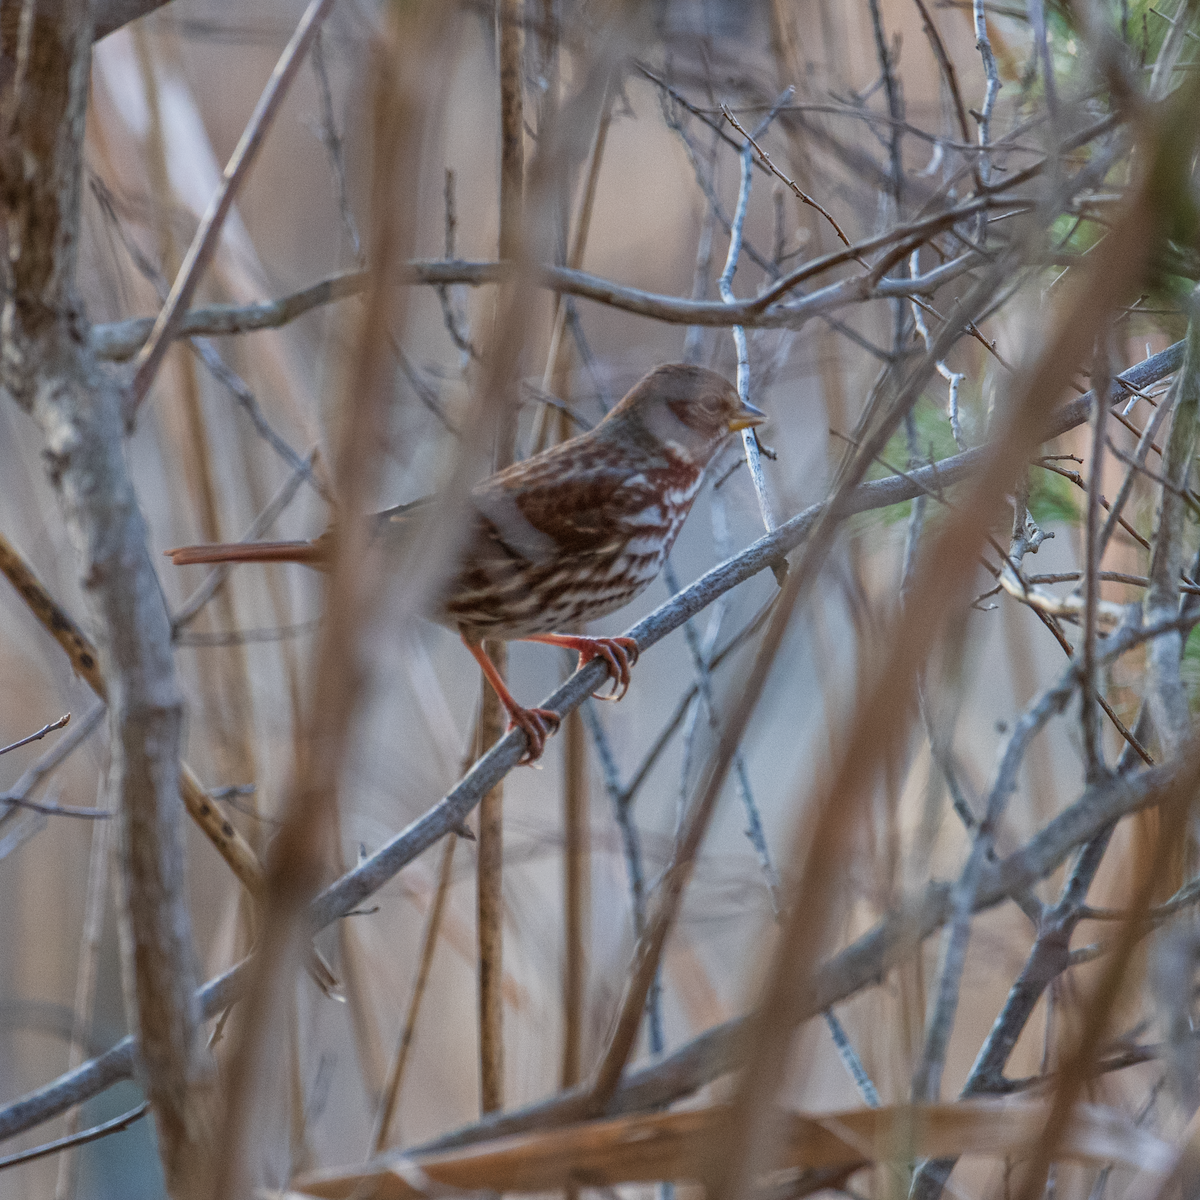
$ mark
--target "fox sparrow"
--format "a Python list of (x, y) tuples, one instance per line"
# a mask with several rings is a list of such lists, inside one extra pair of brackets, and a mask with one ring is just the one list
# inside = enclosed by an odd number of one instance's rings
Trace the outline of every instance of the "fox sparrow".
[[(510, 727), (521, 727), (529, 740), (525, 763), (537, 759), (561, 718), (551, 710), (522, 707), (510, 693), (481, 645), (484, 638), (541, 642), (577, 650), (580, 666), (598, 656), (608, 664), (615, 699), (624, 694), (639, 647), (631, 638), (574, 636), (551, 632), (612, 613), (641, 593), (658, 574), (698, 491), (706, 467), (730, 433), (760, 424), (766, 415), (743, 401), (724, 377), (696, 366), (672, 363), (646, 374), (594, 429), (493, 475), (471, 490), (472, 524), (458, 570), (450, 575), (431, 616), (458, 631), (510, 715)], [(243, 543), (185, 547), (167, 552), (175, 564), (227, 562), (301, 562), (321, 568), (330, 560), (329, 534), (310, 542)], [(381, 537), (400, 536), (424, 500), (377, 514)]]

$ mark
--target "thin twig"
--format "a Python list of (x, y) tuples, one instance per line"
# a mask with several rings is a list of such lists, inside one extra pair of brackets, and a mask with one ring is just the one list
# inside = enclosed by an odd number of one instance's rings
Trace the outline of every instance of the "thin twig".
[[(988, 33), (984, 0), (973, 0), (972, 15), (977, 49), (981, 56), (987, 83), (983, 108), (977, 116), (979, 145), (986, 151), (990, 140), (990, 121), (1001, 85), (998, 68)], [(990, 185), (992, 169), (991, 157), (985, 152), (978, 161), (980, 178), (985, 186)]]
[[(801, 202), (819, 212), (828, 222), (841, 242), (848, 248), (853, 249), (849, 240), (833, 216), (817, 201), (806, 193), (791, 179), (776, 167), (767, 154), (758, 144), (754, 137), (743, 127), (727, 106), (723, 105), (721, 111), (728, 121), (745, 139), (758, 155), (760, 160), (767, 169), (796, 195)], [(863, 265), (868, 265), (856, 254), (852, 256)]]
[[(580, 709), (594, 743), (617, 826), (621, 837), (630, 892), (633, 929), (636, 937), (641, 938), (645, 926), (646, 900), (645, 873), (639, 832), (633, 815), (632, 805), (636, 790), (633, 785), (623, 788), (611, 746), (598, 716), (594, 700), (589, 696)], [(646, 1000), (646, 1016), (648, 1041), (653, 1053), (661, 1053), (665, 1045), (661, 1008), (661, 989), (656, 980)]]
[[(172, 616), (173, 641), (180, 644), (183, 631), (196, 617), (227, 579), (231, 568), (229, 564), (222, 564), (214, 568), (205, 579)], [(292, 501), (306, 475), (302, 471), (294, 470), (258, 516), (252, 521), (240, 540), (247, 543), (257, 540), (270, 528)], [(310, 472), (316, 457), (318, 448), (314, 445), (302, 461)]]
[[(757, 804), (754, 797), (744, 756), (739, 748), (734, 757), (733, 768), (746, 817), (745, 834), (758, 858), (774, 912), (780, 914), (782, 899), (778, 873), (772, 861)], [(689, 621), (684, 624), (685, 638), (690, 652), (698, 690), (697, 699), (706, 716), (710, 730), (719, 740), (720, 734), (720, 719), (717, 713), (710, 672), (705, 653), (693, 623)], [(671, 594), (676, 594), (680, 589), (672, 564), (669, 559), (664, 566), (664, 579)], [(685, 772), (688, 755), (685, 753)]]
[(40, 1146), (0, 1158), (0, 1170), (24, 1164), (59, 1153), (70, 1148), (88, 1144), (115, 1133), (122, 1132), (149, 1112), (149, 1101), (144, 1101), (138, 1106), (119, 1116), (87, 1130), (70, 1135)]
[(134, 376), (126, 403), (126, 419), (131, 420), (145, 397), (203, 274), (216, 250), (222, 227), (239, 188), (255, 159), (262, 142), (297, 71), (334, 0), (312, 0), (294, 34), (285, 48), (224, 172), (221, 184), (212, 198), (165, 303), (146, 342), (137, 358)]
[(944, 80), (951, 95), (962, 141), (964, 143), (970, 143), (970, 134), (965, 108), (958, 85), (957, 74), (946, 50), (943, 41), (924, 0), (914, 0), (921, 15), (923, 26)]
[(333, 172), (342, 224), (350, 243), (351, 252), (355, 261), (362, 265), (363, 255), (360, 236), (350, 203), (343, 142), (337, 128), (331, 89), (325, 59), (322, 33), (319, 26), (312, 41), (312, 60), (320, 94), (322, 118), (321, 129), (321, 139), (327, 150)]
[[(95, 998), (110, 876), (110, 847), (111, 825), (101, 824), (93, 828), (89, 855), (84, 916), (82, 926), (73, 1005), (71, 1042), (68, 1052), (68, 1070), (77, 1067), (86, 1055), (93, 1026)], [(59, 1160), (54, 1200), (73, 1200), (78, 1164), (78, 1155), (70, 1151)], [(67, 1114), (64, 1137), (77, 1133), (83, 1108), (77, 1107)], [(98, 795), (102, 793), (104, 782), (101, 776), (97, 789)]]
[[(1100, 494), (1108, 405), (1095, 405), (1092, 416), (1092, 437), (1085, 524), (1084, 605), (1081, 656), (1081, 715), (1086, 771), (1089, 781), (1099, 778), (1105, 771), (1100, 724), (1097, 718), (1095, 699), (1097, 693), (1096, 662), (1097, 617), (1100, 600), (1097, 574), (1100, 568), (1099, 547)], [(1094, 378), (1100, 391), (1108, 392), (1111, 375), (1106, 329), (1097, 339)]]
[[(310, 927), (321, 928), (358, 908), (401, 869), (448, 832), (458, 828), (486, 789), (525, 754), (524, 736), (514, 730), (479, 761), (465, 779), (440, 802), (317, 897), (310, 909)], [(1067, 853), (1120, 816), (1156, 802), (1171, 773), (1160, 766), (1131, 779), (1115, 778), (1090, 788), (1023, 847), (998, 864), (986, 864), (975, 897), (976, 909), (988, 908), (1053, 871)], [(822, 967), (814, 986), (811, 1016), (883, 975), (949, 915), (949, 889), (933, 883), (923, 896), (900, 908)], [(763, 570), (809, 535), (825, 506), (818, 503), (701, 578), (628, 631), (645, 650), (728, 590)], [(730, 1068), (744, 1025), (736, 1021), (709, 1032), (649, 1070), (633, 1073), (614, 1098), (614, 1105), (660, 1104), (687, 1093)], [(0, 1110), (0, 1139), (22, 1132), (131, 1075), (134, 1062), (132, 1037), (71, 1074)], [(984, 454), (979, 448), (911, 473), (912, 480), (896, 478), (861, 484), (841, 501), (836, 511), (839, 519), (914, 498), (924, 488), (950, 486), (981, 468)], [(543, 705), (565, 713), (601, 686), (608, 668), (594, 660), (554, 692)], [(580, 1113), (586, 1110), (586, 1089), (572, 1092), (532, 1115), (512, 1114), (480, 1124), (479, 1130), (531, 1128), (547, 1113)], [(199, 998), (202, 1011), (211, 1016), (229, 1007), (245, 982), (244, 968), (238, 967), (201, 988)], [(1146, 386), (1179, 369), (1184, 343), (1178, 343), (1122, 373), (1137, 386)], [(1066, 403), (1045, 433), (1051, 439), (1085, 421), (1091, 404), (1091, 393)], [(1131, 645), (1141, 634), (1132, 631), (1123, 640)], [(1115, 380), (1110, 404), (1121, 397)]]
[[(948, 382), (947, 413), (953, 438), (960, 450), (968, 449), (961, 424), (958, 401), (959, 393), (965, 374), (952, 371), (942, 359), (936, 363), (937, 372)], [(930, 332), (922, 311), (922, 306), (914, 297), (912, 304), (914, 323), (928, 352), (931, 342)], [(914, 276), (919, 274), (919, 250), (913, 250), (910, 262), (910, 275)]]
[(98, 728), (106, 711), (105, 704), (95, 704), (51, 749), (28, 768), (12, 786), (0, 794), (0, 803), (22, 808), (48, 815), (61, 815), (91, 818), (105, 818), (111, 815), (106, 809), (80, 808), (35, 802), (29, 798), (34, 789)]
[(828, 1027), (837, 1052), (847, 1070), (867, 1105), (876, 1109), (881, 1103), (880, 1096), (876, 1088), (833, 1009), (829, 1008), (822, 1014)]
[[(737, 302), (731, 286), (738, 262), (752, 181), (750, 148), (749, 143), (741, 152), (741, 179), (737, 204), (734, 215), (727, 258), (718, 286), (723, 302), (730, 304)], [(747, 464), (750, 472), (764, 525), (769, 533), (776, 525), (762, 467), (758, 440), (753, 427), (741, 431)], [(744, 327), (735, 324), (732, 329), (737, 355), (737, 390), (744, 404), (749, 402), (750, 375), (747, 337)]]
[(36, 732), (6, 746), (0, 748), (0, 755), (2, 755), (43, 738), (49, 733), (62, 728), (66, 726), (70, 719), (70, 712), (55, 721), (44, 726)]
[(451, 882), (454, 851), (458, 838), (451, 834), (445, 839), (434, 897), (426, 916), (419, 956), (419, 964), (403, 1026), (377, 1111), (375, 1130), (372, 1140), (373, 1153), (379, 1154), (390, 1145), (390, 1133), (404, 1078), (405, 1069), (440, 932), (441, 922)]

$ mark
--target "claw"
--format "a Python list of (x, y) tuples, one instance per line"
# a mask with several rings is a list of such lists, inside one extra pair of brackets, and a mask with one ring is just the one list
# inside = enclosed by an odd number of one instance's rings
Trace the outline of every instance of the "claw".
[(508, 731), (518, 727), (525, 733), (528, 745), (525, 753), (518, 762), (518, 765), (530, 765), (540, 758), (544, 750), (546, 738), (556, 732), (561, 722), (560, 716), (553, 710), (515, 706), (509, 709), (509, 718)]
[(593, 693), (596, 699), (617, 701), (624, 696), (630, 684), (631, 669), (638, 659), (639, 649), (635, 640), (628, 637), (591, 637), (557, 634), (536, 634), (522, 639), (573, 649), (579, 653), (577, 670), (596, 657), (602, 658), (607, 666), (612, 686), (607, 694)]
[(627, 693), (631, 679), (631, 669), (637, 660), (639, 651), (636, 641), (627, 637), (591, 639), (588, 648), (580, 648), (579, 668), (595, 657), (602, 657), (609, 669), (611, 686), (607, 694), (594, 693), (595, 698), (608, 701), (619, 701)]
[(550, 709), (524, 708), (514, 698), (480, 643), (472, 640), (463, 633), (462, 640), (468, 649), (476, 659), (498, 698), (509, 715), (508, 732), (518, 727), (526, 734), (527, 749), (519, 761), (519, 765), (533, 764), (543, 754), (546, 738), (557, 730), (561, 721), (560, 715)]

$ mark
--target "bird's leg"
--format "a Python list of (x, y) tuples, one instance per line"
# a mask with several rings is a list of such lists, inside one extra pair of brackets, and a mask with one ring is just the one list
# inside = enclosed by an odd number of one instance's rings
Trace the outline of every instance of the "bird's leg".
[(479, 664), (486, 678), (509, 715), (508, 729), (519, 728), (525, 732), (528, 744), (527, 752), (520, 760), (520, 764), (531, 764), (542, 755), (547, 737), (558, 729), (561, 719), (560, 715), (549, 709), (525, 708), (518, 703), (506, 686), (503, 679), (479, 642), (473, 642), (464, 634), (460, 634), (463, 642)]
[(579, 655), (577, 669), (599, 656), (607, 664), (612, 682), (611, 692), (603, 697), (596, 693), (596, 698), (607, 700), (620, 700), (629, 688), (631, 667), (636, 663), (639, 655), (639, 647), (634, 639), (627, 637), (594, 637), (552, 634), (537, 634), (518, 639), (560, 646), (577, 651)]

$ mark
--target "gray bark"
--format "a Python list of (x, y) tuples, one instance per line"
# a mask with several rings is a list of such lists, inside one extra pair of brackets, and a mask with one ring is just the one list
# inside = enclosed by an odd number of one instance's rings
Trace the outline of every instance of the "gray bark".
[[(182, 701), (173, 666), (169, 618), (148, 551), (145, 528), (125, 459), (120, 385), (96, 363), (74, 283), (85, 112), (92, 32), (87, 0), (63, 0), (56, 15), (33, 9), (29, 52), (0, 93), (5, 138), (0, 148), (0, 195), (10, 251), (4, 264), (0, 383), (44, 433), (47, 468), (77, 560), (97, 644), (109, 708), (111, 759), (107, 782), (119, 819), (123, 901), (120, 918), (125, 987), (138, 1030), (142, 1079), (154, 1111), (168, 1186), (172, 1196), (191, 1195), (203, 1175), (194, 1099), (198, 1010), (190, 922), (185, 900), (179, 764)], [(18, 42), (4, 30), (3, 52), (15, 58)]]

